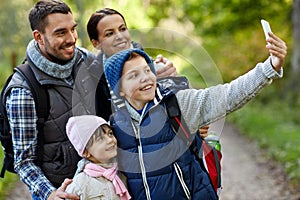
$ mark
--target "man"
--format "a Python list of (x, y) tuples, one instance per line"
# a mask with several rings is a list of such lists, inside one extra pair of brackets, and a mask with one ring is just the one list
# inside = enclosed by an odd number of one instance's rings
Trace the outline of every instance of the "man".
[[(91, 99), (95, 98), (93, 91), (96, 89), (98, 78), (101, 74), (94, 55), (83, 49), (75, 46), (78, 37), (76, 29), (77, 25), (72, 15), (71, 10), (68, 5), (59, 0), (40, 0), (34, 5), (30, 11), (29, 16), (30, 25), (32, 30), (33, 40), (29, 42), (26, 52), (26, 58), (38, 82), (47, 89), (49, 105), (49, 117), (44, 123), (44, 132), (43, 136), (42, 156), (36, 152), (39, 150), (38, 140), (37, 117), (35, 103), (31, 92), (25, 80), (17, 73), (13, 77), (5, 92), (6, 96), (6, 107), (13, 137), (13, 142), (15, 157), (15, 170), (23, 181), (28, 187), (33, 199), (80, 199), (76, 195), (64, 193), (65, 189), (71, 180), (65, 178), (72, 178), (76, 169), (76, 165), (80, 158), (68, 139), (65, 132), (65, 128), (68, 118), (74, 115), (89, 114), (93, 114), (94, 104), (86, 105), (87, 101), (81, 97), (80, 91), (88, 89), (92, 91), (88, 97)], [(73, 94), (76, 87), (80, 87), (77, 93)], [(86, 81), (87, 80), (94, 80), (94, 82)]]
[(76, 169), (76, 164), (79, 159), (73, 147), (65, 136), (65, 126), (68, 119), (72, 114), (72, 91), (76, 70), (83, 66), (89, 65), (94, 59), (93, 55), (82, 49), (77, 48), (75, 45), (78, 38), (76, 30), (77, 23), (73, 19), (72, 13), (68, 5), (60, 1), (49, 1), (43, 0), (36, 3), (29, 13), (29, 19), (34, 40), (30, 41), (27, 48), (26, 55), (27, 60), (38, 82), (42, 85), (46, 85), (49, 98), (49, 116), (44, 125), (43, 153), (40, 165), (36, 164), (38, 157), (37, 151), (38, 149), (37, 138), (38, 134), (37, 127), (37, 117), (33, 98), (28, 86), (19, 74), (15, 74), (6, 92), (7, 97), (6, 102), (6, 107), (11, 128), (13, 135), (13, 141), (15, 156), (15, 170), (18, 174), (23, 182), (27, 184), (31, 193), (33, 199), (52, 199), (59, 198), (80, 199), (75, 195), (64, 193), (64, 189), (70, 181), (63, 182), (65, 178), (72, 177)]

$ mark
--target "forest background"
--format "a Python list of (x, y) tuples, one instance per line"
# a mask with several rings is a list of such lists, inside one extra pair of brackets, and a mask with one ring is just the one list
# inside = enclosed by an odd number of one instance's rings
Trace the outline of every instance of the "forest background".
[[(72, 9), (75, 18), (78, 24), (79, 45), (95, 53), (98, 53), (91, 45), (86, 32), (86, 24), (91, 14), (97, 10), (106, 7), (114, 8), (124, 15), (133, 40), (141, 43), (146, 51), (153, 57), (159, 53), (172, 60), (181, 75), (186, 75), (194, 88), (201, 88), (230, 81), (254, 67), (257, 62), (263, 61), (269, 56), (265, 47), (266, 43), (259, 19), (265, 19), (269, 21), (273, 32), (285, 41), (288, 47), (288, 55), (286, 60), (283, 80), (276, 81), (262, 92), (258, 97), (240, 110), (231, 115), (227, 119), (235, 123), (244, 134), (257, 142), (270, 159), (274, 160), (283, 166), (292, 186), (299, 187), (300, 177), (300, 111), (300, 95), (299, 90), (300, 78), (300, 0), (240, 0), (150, 0), (66, 0)], [(31, 0), (16, 0), (10, 1), (0, 0), (0, 20), (2, 28), (0, 30), (0, 89), (14, 67), (20, 64), (24, 60), (27, 43), (32, 39), (28, 18), (29, 9), (37, 1)], [(17, 176), (8, 173), (5, 178), (0, 180), (0, 198), (8, 192), (7, 187), (12, 187)]]

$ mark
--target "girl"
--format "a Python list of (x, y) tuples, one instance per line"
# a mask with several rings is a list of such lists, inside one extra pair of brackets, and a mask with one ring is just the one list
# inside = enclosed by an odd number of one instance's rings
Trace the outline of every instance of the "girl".
[(80, 156), (88, 160), (83, 169), (83, 171), (78, 174), (73, 178), (73, 182), (67, 187), (66, 192), (76, 194), (80, 197), (81, 200), (96, 199), (102, 199), (127, 200), (131, 198), (126, 188), (120, 179), (117, 174), (117, 163), (115, 158), (117, 154), (117, 141), (111, 128), (105, 120), (99, 117), (91, 115), (84, 115), (80, 116), (72, 117), (68, 120), (66, 127), (67, 136)]

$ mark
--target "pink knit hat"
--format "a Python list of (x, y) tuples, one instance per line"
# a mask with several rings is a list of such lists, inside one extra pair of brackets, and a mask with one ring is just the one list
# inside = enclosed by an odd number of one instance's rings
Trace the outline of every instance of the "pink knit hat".
[(82, 157), (83, 152), (89, 140), (94, 133), (100, 126), (104, 124), (108, 124), (103, 118), (92, 115), (83, 115), (81, 116), (77, 116), (71, 117), (68, 121), (66, 125), (66, 132), (69, 139), (80, 156)]

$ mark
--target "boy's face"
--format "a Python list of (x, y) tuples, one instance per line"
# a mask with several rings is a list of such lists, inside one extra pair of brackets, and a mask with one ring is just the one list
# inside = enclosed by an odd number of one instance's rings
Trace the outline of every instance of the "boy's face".
[(95, 163), (111, 163), (111, 161), (117, 154), (117, 141), (115, 137), (114, 136), (112, 129), (107, 126), (103, 126), (104, 133), (94, 141), (92, 145), (88, 148), (89, 160), (90, 160)]
[(122, 72), (120, 92), (120, 96), (125, 97), (128, 102), (136, 109), (139, 110), (143, 108), (145, 104), (154, 99), (155, 95), (156, 87), (156, 77), (145, 60), (142, 56), (138, 56), (124, 63), (124, 67)]

